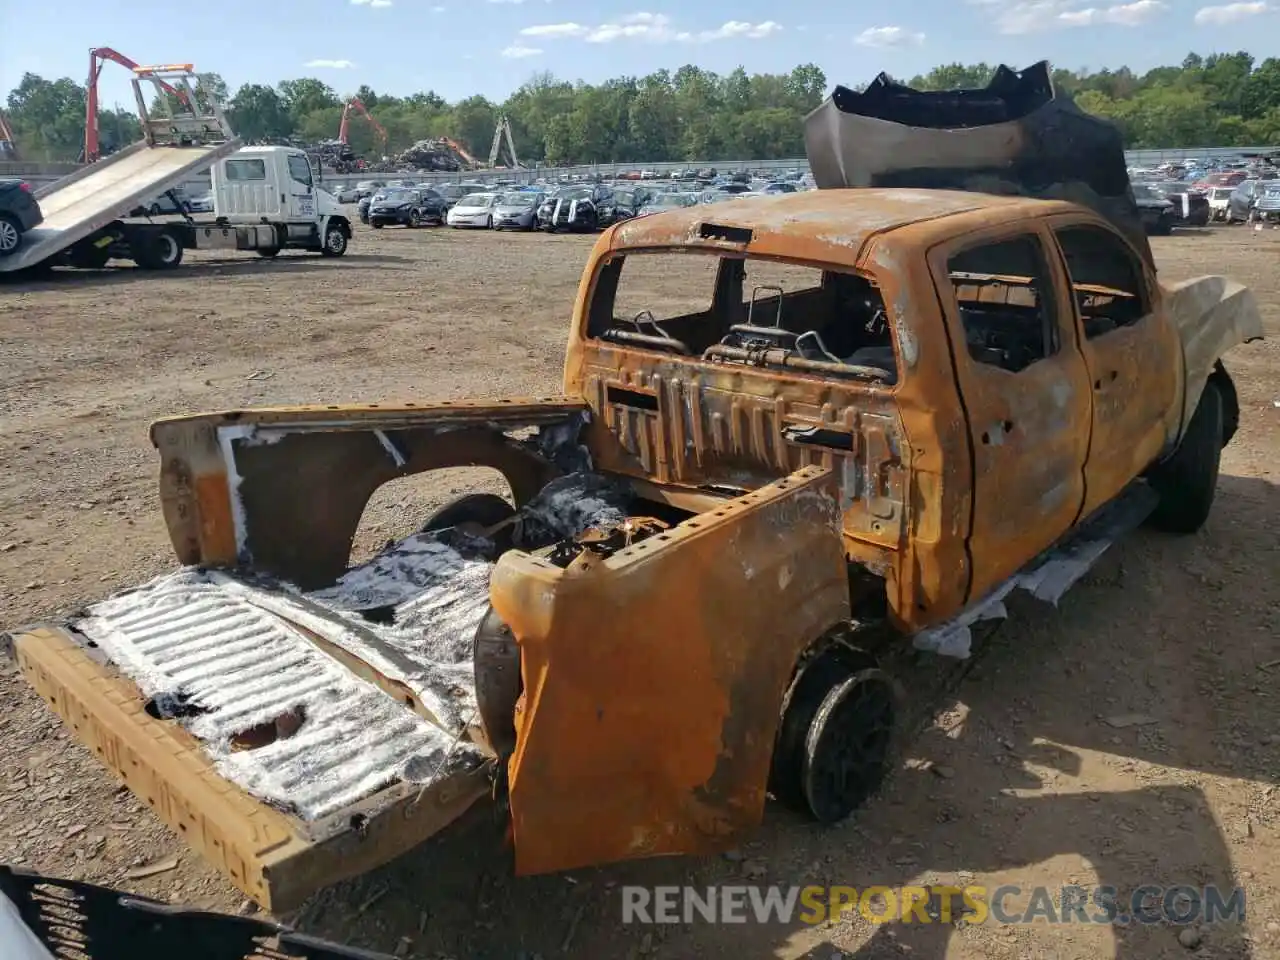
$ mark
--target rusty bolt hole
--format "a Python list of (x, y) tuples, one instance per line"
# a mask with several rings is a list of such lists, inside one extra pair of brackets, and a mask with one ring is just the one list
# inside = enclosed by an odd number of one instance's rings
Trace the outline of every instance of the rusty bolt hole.
[(264, 747), (279, 740), (286, 739), (296, 734), (306, 720), (305, 708), (301, 704), (275, 718), (244, 730), (232, 736), (231, 745), (234, 750), (251, 750)]

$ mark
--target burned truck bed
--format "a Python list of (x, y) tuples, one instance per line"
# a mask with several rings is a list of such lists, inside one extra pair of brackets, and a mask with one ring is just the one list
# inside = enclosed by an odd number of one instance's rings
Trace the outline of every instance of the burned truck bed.
[(490, 609), (489, 580), (502, 546), (556, 541), (623, 518), (611, 485), (595, 475), (563, 476), (504, 522), (496, 536), (472, 524), (427, 528), (392, 543), (327, 586), (310, 589), (245, 568), (184, 567), (98, 602), (62, 623), (18, 631), (17, 659), (33, 685), (88, 746), (170, 825), (265, 908), (287, 910), (320, 886), (372, 868), (433, 834), (490, 791), (495, 756), (479, 721), (475, 660), (477, 631)]

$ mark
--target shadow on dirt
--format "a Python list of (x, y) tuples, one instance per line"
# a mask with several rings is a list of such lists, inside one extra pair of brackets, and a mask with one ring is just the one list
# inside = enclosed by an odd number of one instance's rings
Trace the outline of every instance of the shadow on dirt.
[[(1280, 513), (1280, 489), (1264, 481), (1223, 475), (1213, 516), (1200, 535), (1180, 539), (1144, 530), (1115, 547), (1055, 611), (1014, 604), (1010, 622), (978, 650), (973, 667), (954, 689), (931, 697), (928, 725), (912, 741), (895, 776), (867, 808), (836, 828), (821, 828), (771, 805), (763, 828), (735, 856), (649, 860), (549, 876), (514, 878), (501, 824), (482, 806), (430, 843), (373, 874), (322, 892), (293, 920), (307, 932), (390, 951), (400, 945), (417, 957), (515, 957), (808, 958), (812, 960), (1002, 956), (1252, 957), (1252, 944), (1235, 919), (1209, 924), (1079, 922), (1045, 926), (1044, 916), (1062, 916), (1062, 887), (1113, 887), (1119, 914), (1128, 914), (1134, 902), (1159, 916), (1163, 896), (1179, 918), (1195, 911), (1187, 893), (1213, 887), (1224, 905), (1239, 885), (1248, 899), (1249, 876), (1237, 877), (1231, 849), (1253, 837), (1247, 816), (1279, 819), (1280, 737), (1271, 735), (1276, 710), (1263, 699), (1280, 673), (1280, 623), (1233, 622), (1223, 585), (1280, 568), (1274, 532)], [(999, 899), (1006, 917), (1041, 908), (1034, 926), (977, 919), (946, 922), (872, 922), (854, 910), (835, 923), (708, 923), (701, 919), (670, 925), (623, 925), (623, 886), (812, 885), (897, 888), (929, 883), (982, 886), (989, 905), (1001, 884), (1021, 887)], [(1210, 808), (1203, 773), (1254, 780), (1253, 813)], [(1047, 884), (1047, 895), (1033, 896), (1032, 883)], [(1101, 911), (1090, 901), (1083, 915), (1096, 919)]]
[(342, 262), (355, 262), (367, 267), (401, 265), (413, 263), (409, 258), (383, 254), (349, 253), (335, 262), (318, 254), (301, 252), (283, 252), (275, 259), (262, 258), (252, 254), (226, 259), (189, 261), (172, 270), (143, 270), (130, 265), (109, 266), (99, 270), (84, 270), (57, 268), (36, 273), (28, 270), (0, 274), (0, 288), (17, 293), (67, 289), (82, 285), (105, 284), (112, 285), (162, 281), (178, 281), (211, 276), (242, 276), (254, 273), (271, 274), (297, 273), (318, 269), (333, 269)]

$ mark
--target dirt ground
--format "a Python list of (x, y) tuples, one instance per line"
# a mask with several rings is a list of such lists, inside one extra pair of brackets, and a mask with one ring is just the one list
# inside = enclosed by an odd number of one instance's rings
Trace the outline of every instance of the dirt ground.
[[(960, 684), (932, 705), (935, 715), (881, 794), (845, 825), (822, 830), (774, 808), (756, 839), (732, 857), (648, 861), (554, 876), (514, 880), (501, 829), (485, 808), (388, 867), (321, 893), (287, 921), (340, 942), (417, 957), (840, 957), (1280, 957), (1280, 397), (1280, 233), (1235, 227), (1201, 231), (1154, 241), (1163, 277), (1225, 272), (1255, 288), (1273, 339), (1238, 349), (1227, 361), (1241, 395), (1241, 430), (1225, 454), (1215, 510), (1204, 532), (1184, 540), (1142, 531), (1114, 549), (1056, 610), (1022, 604)], [(55, 617), (172, 565), (155, 489), (156, 457), (147, 440), (147, 422), (162, 415), (250, 405), (548, 394), (558, 389), (566, 322), (590, 238), (360, 228), (347, 258), (201, 259), (165, 276), (123, 269), (0, 287), (0, 628)], [(103, 772), (6, 663), (0, 666), (0, 861), (233, 913), (244, 899)], [(941, 882), (986, 885), (1242, 886), (1248, 921), (1186, 930), (1171, 926), (941, 924), (725, 925), (624, 926), (620, 886), (745, 883), (883, 885)], [(381, 490), (361, 525), (364, 550), (414, 526), (432, 506), (468, 486), (467, 477), (452, 472)], [(173, 856), (178, 867), (147, 879), (128, 879), (126, 870)]]

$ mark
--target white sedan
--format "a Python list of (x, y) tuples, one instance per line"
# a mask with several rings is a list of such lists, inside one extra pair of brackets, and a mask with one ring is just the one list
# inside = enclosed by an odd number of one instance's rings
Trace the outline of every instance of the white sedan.
[(472, 227), (491, 228), (493, 220), (493, 209), (500, 195), (495, 193), (477, 193), (460, 198), (447, 214), (446, 223), (451, 227)]

